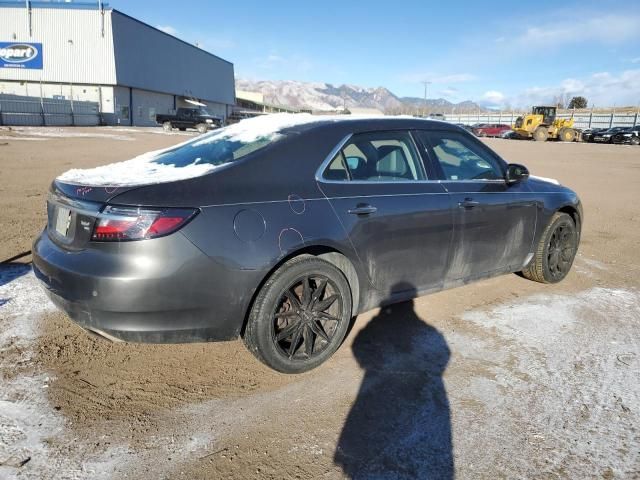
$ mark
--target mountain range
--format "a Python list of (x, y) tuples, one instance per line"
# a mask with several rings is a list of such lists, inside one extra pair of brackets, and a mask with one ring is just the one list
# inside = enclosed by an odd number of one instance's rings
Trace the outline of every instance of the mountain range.
[(369, 88), (353, 85), (345, 85), (335, 86), (330, 83), (290, 81), (268, 81), (236, 79), (236, 89), (246, 91), (263, 93), (265, 102), (272, 104), (323, 111), (347, 108), (374, 108), (389, 114), (442, 113), (469, 113), (485, 110), (473, 101), (454, 103), (442, 98), (425, 100), (417, 97), (398, 97), (385, 87)]

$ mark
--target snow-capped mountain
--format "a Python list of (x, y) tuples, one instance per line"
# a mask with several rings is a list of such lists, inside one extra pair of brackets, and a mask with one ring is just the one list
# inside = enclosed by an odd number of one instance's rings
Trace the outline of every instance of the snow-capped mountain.
[(467, 101), (456, 104), (443, 99), (428, 99), (426, 107), (423, 99), (411, 97), (404, 97), (400, 98), (384, 87), (368, 88), (352, 85), (335, 86), (327, 83), (316, 83), (293, 81), (257, 81), (242, 79), (236, 79), (236, 89), (253, 92), (259, 92), (263, 94), (266, 102), (278, 105), (284, 105), (301, 108), (309, 108), (315, 110), (332, 110), (357, 107), (376, 108), (386, 113), (413, 113), (425, 109), (430, 112), (448, 113), (455, 109), (456, 113), (474, 112), (481, 108), (477, 104)]

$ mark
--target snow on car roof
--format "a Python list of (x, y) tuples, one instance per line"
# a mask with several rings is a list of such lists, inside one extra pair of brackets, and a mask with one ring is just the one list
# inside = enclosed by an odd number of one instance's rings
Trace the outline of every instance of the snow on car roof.
[(250, 143), (259, 139), (275, 140), (281, 135), (280, 131), (290, 128), (315, 123), (382, 118), (378, 115), (321, 115), (280, 113), (251, 118), (217, 130), (205, 135), (165, 149), (149, 152), (129, 160), (88, 169), (72, 169), (59, 176), (57, 180), (68, 183), (97, 186), (131, 186), (170, 182), (202, 176), (222, 166), (205, 163), (198, 163), (200, 159), (195, 156), (192, 163), (180, 166), (158, 162), (160, 155), (168, 151), (191, 146), (196, 147), (223, 140), (245, 143)]

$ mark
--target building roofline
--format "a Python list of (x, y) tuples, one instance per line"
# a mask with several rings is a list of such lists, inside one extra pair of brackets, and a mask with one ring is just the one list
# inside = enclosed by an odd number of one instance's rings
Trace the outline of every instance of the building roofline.
[[(29, 1), (28, 3), (31, 8), (41, 8), (64, 9), (93, 10), (98, 10), (100, 5), (98, 1), (90, 2), (76, 2), (54, 1), (39, 1)], [(27, 3), (25, 1), (5, 0), (0, 0), (0, 8), (4, 7), (7, 8), (26, 8)], [(102, 1), (102, 9), (110, 9), (108, 3)]]
[(171, 38), (201, 52), (227, 63), (233, 66), (233, 62), (229, 61), (218, 56), (177, 37), (161, 30), (147, 23), (129, 15), (119, 10), (115, 9), (110, 9), (114, 12), (118, 14), (128, 18), (140, 24), (152, 29), (165, 35)]
[[(99, 10), (99, 2), (65, 2), (43, 1), (29, 1), (30, 8), (47, 9), (45, 8), (60, 9), (93, 10)], [(233, 66), (234, 63), (177, 37), (161, 30), (147, 23), (129, 15), (119, 10), (109, 7), (109, 3), (103, 2), (102, 5), (103, 10), (108, 10), (116, 13), (163, 34), (173, 39), (210, 56)], [(0, 0), (0, 8), (26, 8), (26, 1)]]

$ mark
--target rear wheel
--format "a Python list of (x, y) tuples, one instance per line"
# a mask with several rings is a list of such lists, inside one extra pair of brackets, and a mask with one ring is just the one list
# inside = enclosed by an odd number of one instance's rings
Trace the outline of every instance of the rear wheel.
[(523, 276), (531, 280), (543, 283), (556, 283), (564, 279), (570, 270), (576, 254), (578, 245), (578, 235), (575, 223), (571, 216), (565, 213), (557, 212), (553, 216), (549, 224), (543, 233), (535, 251), (533, 259), (521, 272)]
[(574, 140), (575, 136), (575, 132), (573, 129), (569, 128), (564, 128), (560, 130), (558, 137), (560, 141), (567, 142), (571, 142)]
[(350, 287), (344, 275), (336, 266), (315, 257), (306, 256), (295, 258), (285, 263), (268, 279), (259, 292), (252, 307), (243, 339), (246, 346), (257, 358), (271, 368), (284, 373), (299, 373), (315, 368), (329, 358), (341, 344), (350, 323), (352, 303)]
[(536, 141), (546, 141), (548, 137), (548, 132), (546, 128), (544, 127), (537, 127), (533, 134), (533, 139)]
[(206, 124), (200, 123), (201, 124), (197, 124), (196, 127), (197, 131), (202, 134), (207, 132), (208, 129)]
[(165, 121), (162, 125), (164, 131), (168, 132), (172, 131), (172, 127), (171, 122), (167, 121)]

